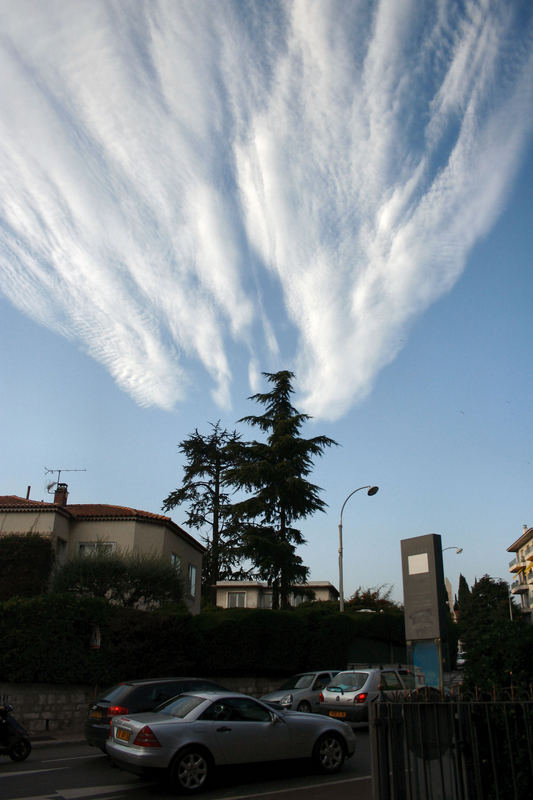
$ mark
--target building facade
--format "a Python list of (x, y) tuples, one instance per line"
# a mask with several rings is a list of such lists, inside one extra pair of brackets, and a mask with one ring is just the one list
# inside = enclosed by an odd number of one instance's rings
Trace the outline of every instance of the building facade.
[[(216, 585), (216, 606), (223, 608), (257, 608), (272, 609), (272, 588), (265, 583), (257, 581), (218, 581)], [(326, 581), (309, 581), (308, 583), (294, 586), (289, 598), (290, 605), (294, 607), (306, 601), (318, 601), (337, 600), (339, 595), (337, 589), (330, 583)]]
[(202, 559), (206, 548), (166, 516), (127, 507), (99, 504), (68, 504), (68, 485), (59, 483), (56, 489), (53, 502), (36, 501), (16, 496), (0, 496), (0, 535), (35, 533), (51, 539), (57, 562), (62, 563), (69, 558), (89, 553), (97, 549), (105, 551), (132, 551), (140, 554), (165, 556), (175, 565), (183, 580), (184, 600), (189, 610), (195, 614), (200, 612)]
[(519, 597), (520, 603), (521, 613), (525, 615), (529, 623), (533, 625), (533, 529), (524, 524), (522, 536), (514, 542), (511, 546), (507, 548), (508, 552), (515, 553), (515, 556), (509, 564), (509, 571), (514, 574), (514, 579), (511, 584), (511, 591), (513, 595)]

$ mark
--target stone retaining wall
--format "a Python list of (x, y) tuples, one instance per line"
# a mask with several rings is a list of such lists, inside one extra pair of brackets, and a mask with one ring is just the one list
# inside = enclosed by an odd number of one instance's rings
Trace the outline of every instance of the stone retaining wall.
[[(14, 707), (14, 716), (33, 736), (49, 733), (81, 731), (87, 714), (87, 706), (99, 694), (100, 688), (80, 685), (16, 684), (0, 683), (0, 698), (7, 696), (9, 701)], [(213, 680), (233, 691), (240, 691), (258, 697), (278, 687), (282, 681), (258, 677), (250, 678), (235, 678), (208, 676)]]

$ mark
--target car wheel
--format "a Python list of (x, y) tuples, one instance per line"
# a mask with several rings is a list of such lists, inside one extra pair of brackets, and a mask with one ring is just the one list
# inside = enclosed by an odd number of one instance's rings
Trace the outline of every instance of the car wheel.
[(337, 772), (342, 768), (345, 758), (345, 746), (341, 737), (336, 732), (330, 732), (322, 735), (317, 742), (314, 748), (312, 758), (316, 767), (320, 772), (331, 774)]
[(30, 755), (32, 748), (30, 741), (26, 738), (22, 738), (13, 744), (9, 748), (8, 755), (11, 760), (15, 762), (20, 762), (26, 759)]
[(310, 713), (312, 711), (310, 703), (304, 700), (299, 703), (297, 707), (297, 711), (302, 712)]
[(180, 751), (173, 760), (170, 771), (171, 780), (175, 788), (182, 793), (191, 794), (198, 793), (205, 789), (211, 776), (212, 766), (212, 761), (209, 754), (200, 747), (190, 746)]

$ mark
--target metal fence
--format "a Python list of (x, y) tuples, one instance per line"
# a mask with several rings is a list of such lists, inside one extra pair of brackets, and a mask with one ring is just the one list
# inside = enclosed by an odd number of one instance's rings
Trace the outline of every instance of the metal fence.
[(418, 702), (410, 700), (373, 703), (370, 708), (370, 731), (372, 754), (373, 800), (527, 800), (533, 799), (533, 701), (504, 701), (486, 700), (470, 701), (450, 699), (438, 701)]

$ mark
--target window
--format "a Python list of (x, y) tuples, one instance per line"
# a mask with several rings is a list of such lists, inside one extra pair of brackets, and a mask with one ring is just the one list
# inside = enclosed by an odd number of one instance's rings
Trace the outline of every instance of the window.
[(382, 671), (381, 676), (381, 682), (385, 690), (400, 690), (403, 688), (401, 683), (396, 673), (391, 671)]
[(246, 592), (239, 592), (231, 591), (227, 593), (227, 608), (244, 608), (246, 604)]
[(56, 561), (58, 564), (62, 564), (66, 561), (67, 555), (67, 542), (59, 536), (56, 540)]
[(331, 681), (331, 677), (329, 673), (323, 673), (317, 677), (316, 681), (312, 689), (319, 690), (325, 688)]
[(175, 553), (171, 553), (170, 559), (171, 561), (171, 565), (175, 568), (178, 573), (181, 573), (182, 566), (182, 562), (180, 557), (179, 555)]
[(272, 592), (267, 592), (263, 594), (262, 605), (262, 607), (266, 609), (272, 609)]
[(188, 581), (189, 595), (194, 598), (196, 595), (196, 584), (197, 570), (196, 566), (190, 564), (188, 570)]
[(110, 553), (114, 552), (116, 546), (116, 542), (103, 542), (99, 541), (95, 542), (79, 542), (79, 555), (89, 555), (97, 553)]
[(232, 697), (217, 701), (210, 706), (206, 711), (202, 713), (200, 719), (205, 720), (244, 722), (251, 722), (253, 723), (262, 722), (270, 723), (272, 720), (272, 716), (266, 707), (261, 705), (251, 698), (238, 698)]

